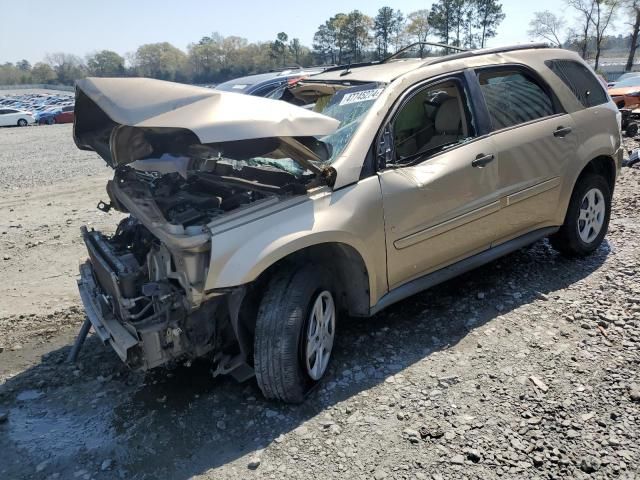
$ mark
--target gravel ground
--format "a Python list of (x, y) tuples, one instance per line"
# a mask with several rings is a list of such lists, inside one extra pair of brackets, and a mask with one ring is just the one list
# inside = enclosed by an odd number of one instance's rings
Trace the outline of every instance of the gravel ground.
[(0, 128), (0, 168), (2, 172), (0, 176), (0, 190), (18, 190), (24, 188), (61, 183), (72, 178), (83, 177), (95, 175), (104, 175), (111, 171), (95, 153), (78, 150), (72, 140), (72, 124), (62, 124), (47, 126), (32, 126), (24, 128), (12, 127)]
[[(346, 478), (361, 479), (472, 479), (637, 478), (640, 474), (640, 244), (640, 169), (624, 169), (616, 189), (609, 236), (597, 253), (583, 260), (569, 260), (555, 253), (545, 240), (393, 306), (370, 320), (348, 319), (339, 326), (334, 359), (326, 381), (299, 407), (263, 401), (254, 380), (240, 385), (227, 378), (210, 379), (208, 362), (145, 374), (133, 373), (122, 366), (111, 350), (90, 337), (76, 366), (63, 361), (82, 316), (77, 300), (41, 308), (45, 299), (35, 295), (24, 311), (0, 315), (0, 478), (21, 479), (156, 479)], [(67, 182), (25, 190), (30, 194), (22, 208), (15, 204), (18, 193), (0, 195), (0, 207), (14, 201), (11, 214), (25, 215), (54, 194), (53, 209), (45, 214), (49, 232), (61, 235), (60, 257), (75, 267), (82, 246), (73, 242), (78, 230), (64, 227), (87, 220), (107, 225), (115, 219), (91, 215), (88, 201), (99, 195), (97, 185), (70, 196)], [(9, 261), (11, 280), (20, 281), (42, 269), (32, 251), (55, 257), (47, 241), (26, 248), (11, 227), (15, 256)], [(73, 280), (70, 269), (58, 281)]]

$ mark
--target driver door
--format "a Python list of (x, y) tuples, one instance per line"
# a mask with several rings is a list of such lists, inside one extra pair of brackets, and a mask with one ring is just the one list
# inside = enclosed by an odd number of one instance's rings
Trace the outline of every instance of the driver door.
[(387, 139), (387, 165), (379, 174), (383, 198), (389, 283), (391, 289), (457, 261), (489, 248), (496, 232), (498, 213), (500, 206), (498, 187), (498, 164), (492, 139), (488, 136), (477, 137), (463, 76), (455, 76), (422, 87), (409, 93), (393, 116), (385, 131)]

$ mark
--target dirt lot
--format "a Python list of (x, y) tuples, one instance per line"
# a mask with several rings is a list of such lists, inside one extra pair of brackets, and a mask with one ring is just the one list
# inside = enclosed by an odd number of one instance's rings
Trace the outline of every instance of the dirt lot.
[(340, 325), (335, 356), (327, 381), (299, 407), (264, 402), (253, 380), (242, 385), (225, 378), (212, 380), (206, 361), (145, 375), (128, 372), (107, 347), (90, 337), (76, 366), (63, 362), (73, 337), (83, 318), (74, 282), (78, 259), (84, 255), (77, 228), (84, 223), (112, 230), (116, 219), (95, 209), (109, 172), (93, 155), (74, 150), (70, 125), (0, 130), (0, 258), (4, 280), (0, 293), (0, 478), (16, 479), (313, 478), (435, 479), (490, 478), (635, 478), (640, 475), (640, 243), (640, 170), (625, 169), (617, 186), (609, 240), (588, 260), (566, 260), (542, 242), (399, 304), (369, 320), (346, 320)]

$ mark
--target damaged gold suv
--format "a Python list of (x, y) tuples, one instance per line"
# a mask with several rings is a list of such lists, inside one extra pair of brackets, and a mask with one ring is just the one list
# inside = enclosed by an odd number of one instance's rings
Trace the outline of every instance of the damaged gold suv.
[(127, 213), (112, 236), (82, 228), (90, 259), (82, 265), (78, 284), (87, 315), (84, 332), (92, 328), (132, 368), (146, 369), (207, 355), (217, 374), (231, 374), (240, 381), (254, 375), (266, 397), (297, 403), (325, 374), (332, 354), (337, 323), (343, 315), (367, 317), (400, 300), (547, 236), (558, 251), (575, 256), (588, 255), (600, 245), (607, 230), (615, 181), (622, 159), (619, 112), (589, 67), (573, 52), (533, 45), (460, 52), (433, 58), (391, 58), (383, 62), (337, 67), (282, 88), (267, 99), (148, 79), (84, 79), (77, 83), (74, 134), (78, 148), (95, 151), (116, 171), (106, 190), (110, 199), (98, 208)]

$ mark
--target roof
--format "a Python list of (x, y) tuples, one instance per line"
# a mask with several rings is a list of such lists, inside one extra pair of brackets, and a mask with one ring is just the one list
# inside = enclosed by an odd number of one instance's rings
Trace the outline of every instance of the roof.
[(344, 81), (382, 82), (388, 83), (402, 75), (420, 67), (492, 54), (497, 54), (525, 50), (548, 48), (545, 43), (527, 43), (526, 44), (462, 51), (454, 54), (437, 57), (394, 59), (377, 63), (372, 63), (361, 65), (335, 67), (323, 73), (313, 76), (313, 80)]
[(381, 82), (387, 83), (403, 74), (420, 67), (425, 63), (425, 59), (414, 58), (406, 59), (396, 60), (385, 63), (380, 63), (350, 68), (349, 74), (344, 74), (348, 67), (347, 65), (340, 69), (336, 69), (313, 76), (313, 80), (348, 81)]
[(233, 86), (238, 85), (238, 86), (243, 85), (247, 87), (241, 89), (239, 87), (237, 91), (243, 92), (250, 87), (264, 83), (268, 83), (271, 81), (277, 82), (278, 80), (283, 81), (289, 78), (294, 77), (313, 74), (320, 70), (311, 68), (307, 70), (303, 69), (295, 69), (263, 73), (236, 78), (220, 84), (215, 87), (216, 89), (234, 91)]

